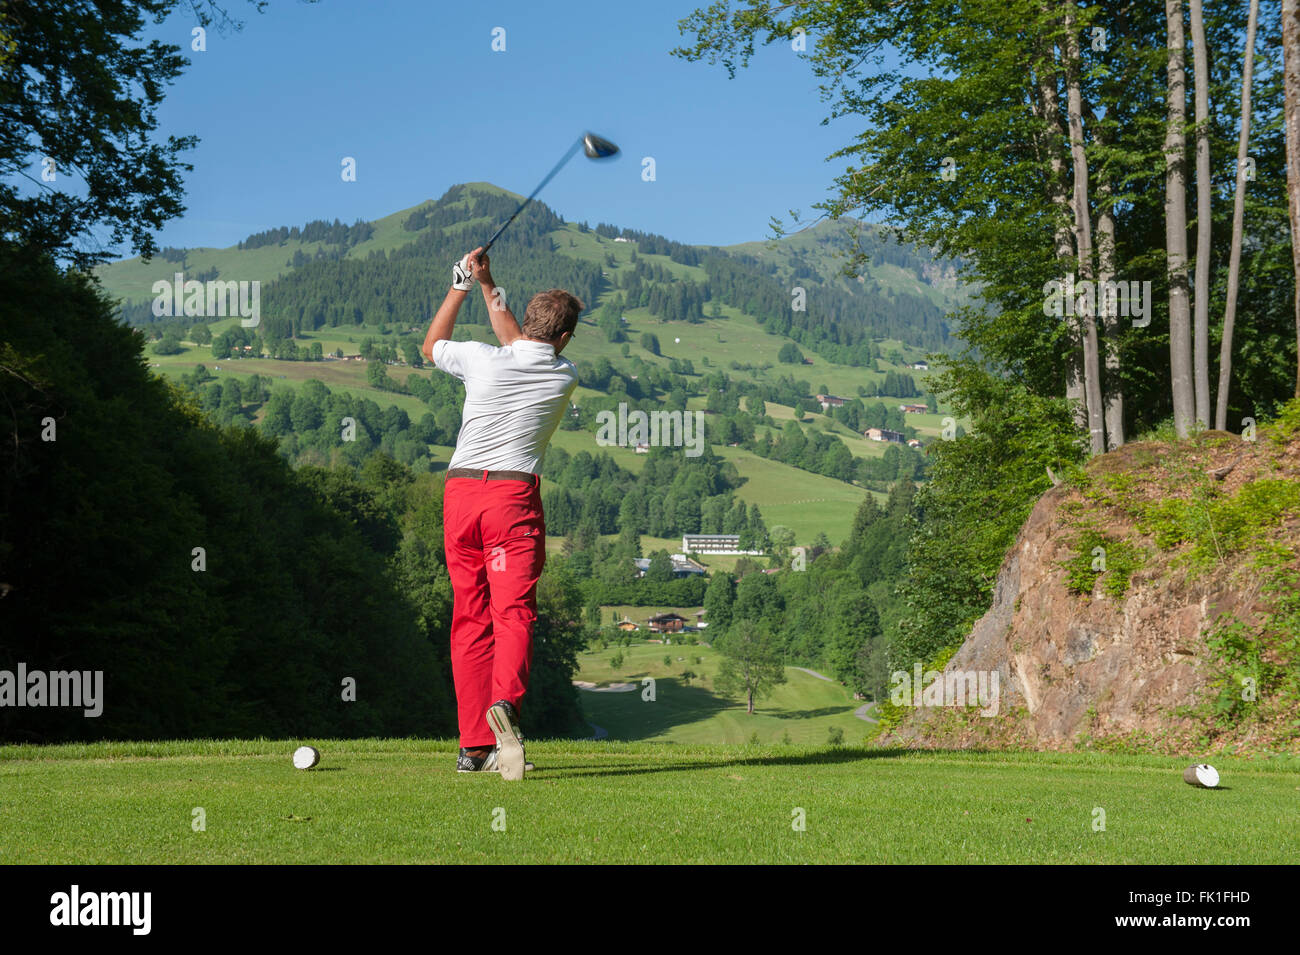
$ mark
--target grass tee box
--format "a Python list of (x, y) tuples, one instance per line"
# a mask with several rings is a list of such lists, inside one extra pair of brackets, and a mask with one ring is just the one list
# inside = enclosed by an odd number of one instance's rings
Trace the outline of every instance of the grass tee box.
[[(1206, 791), (1185, 785), (1179, 760), (1094, 754), (931, 752), (832, 747), (730, 746), (529, 742), (529, 757), (540, 767), (519, 785), (491, 776), (457, 775), (451, 740), (256, 741), (0, 747), (0, 787), (5, 793), (0, 859), (9, 863), (619, 863), (1294, 863), (1300, 849), (1294, 814), (1300, 776), (1295, 766), (1221, 759), (1222, 789)], [(289, 756), (300, 742), (311, 742), (323, 754), (319, 767), (295, 771)], [(1105, 830), (1094, 826), (1103, 809)]]

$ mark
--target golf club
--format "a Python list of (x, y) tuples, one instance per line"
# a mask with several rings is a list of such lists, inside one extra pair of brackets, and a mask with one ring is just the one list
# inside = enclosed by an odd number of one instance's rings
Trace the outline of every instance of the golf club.
[(618, 147), (611, 142), (588, 131), (574, 143), (541, 182), (506, 221), (492, 236), (483, 247), (482, 252), (487, 253), (495, 242), (505, 230), (546, 185), (581, 148), (589, 159), (603, 159), (611, 157), (619, 152)]

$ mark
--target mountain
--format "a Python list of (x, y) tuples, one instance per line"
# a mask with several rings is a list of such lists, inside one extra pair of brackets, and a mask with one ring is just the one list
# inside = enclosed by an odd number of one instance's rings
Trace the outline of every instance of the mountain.
[[(893, 240), (882, 226), (849, 219), (823, 221), (780, 239), (745, 243), (724, 247), (724, 251), (734, 256), (746, 256), (773, 267), (782, 281), (793, 283), (813, 275), (818, 281), (849, 292), (856, 288), (879, 291), (891, 296), (924, 298), (943, 311), (968, 304), (971, 290), (960, 282), (956, 263), (936, 261), (927, 251), (902, 245)], [(856, 277), (847, 277), (842, 273), (848, 250), (860, 246), (870, 257), (866, 265)]]
[[(850, 350), (865, 340), (894, 340), (920, 351), (945, 351), (950, 347), (943, 313), (966, 302), (969, 293), (957, 282), (954, 266), (888, 240), (878, 227), (850, 221), (826, 222), (787, 238), (721, 248), (693, 246), (615, 226), (565, 222), (543, 203), (532, 203), (493, 253), (499, 267), (521, 267), (559, 285), (569, 279), (591, 307), (636, 299), (653, 314), (668, 319), (701, 320), (716, 307), (731, 306), (764, 324), (769, 333), (788, 337), (840, 364), (867, 365), (863, 351)], [(484, 182), (453, 186), (445, 195), (368, 223), (315, 222), (302, 227), (269, 229), (229, 248), (165, 249), (149, 263), (135, 257), (100, 267), (96, 273), (107, 292), (122, 301), (124, 316), (134, 324), (152, 324), (153, 284), (183, 272), (187, 279), (258, 280), (263, 286), (262, 313), (277, 323), (273, 331), (287, 336), (326, 325), (426, 320), (436, 305), (449, 258), (477, 243), (513, 210), (520, 197)], [(846, 254), (855, 240), (871, 255), (870, 264), (856, 280), (840, 275)], [(338, 293), (340, 280), (356, 295), (345, 301)], [(639, 271), (630, 260), (633, 250), (645, 264)], [(579, 262), (601, 267), (599, 275), (580, 267)], [(655, 288), (666, 289), (662, 301), (652, 300)], [(625, 269), (641, 274), (632, 281)]]
[[(493, 271), (516, 308), (536, 291), (558, 285), (570, 289), (589, 305), (567, 354), (580, 365), (579, 417), (554, 435), (553, 456), (606, 453), (635, 474), (646, 460), (631, 448), (598, 448), (592, 419), (601, 409), (629, 402), (633, 407), (697, 409), (711, 415), (708, 442), (742, 477), (736, 496), (809, 543), (823, 531), (838, 541), (866, 492), (880, 496), (901, 476), (923, 476), (925, 462), (918, 450), (864, 437), (867, 427), (891, 429), (923, 443), (941, 436), (944, 412), (926, 392), (927, 371), (912, 365), (950, 347), (943, 311), (965, 300), (949, 266), (887, 242), (873, 226), (859, 229), (876, 256), (859, 282), (838, 275), (849, 245), (840, 224), (826, 223), (786, 239), (725, 248), (694, 246), (615, 225), (565, 222), (543, 203), (532, 203), (493, 250)], [(365, 416), (378, 448), (420, 471), (444, 466), (456, 432), (458, 399), (438, 374), (422, 366), (418, 346), (447, 286), (451, 261), (480, 242), (514, 211), (521, 197), (486, 183), (471, 183), (373, 222), (320, 221), (260, 231), (230, 248), (166, 249), (150, 263), (132, 259), (106, 265), (97, 272), (102, 285), (122, 302), (122, 315), (150, 338), (155, 370), (201, 395), (201, 405), (221, 423), (246, 422), (279, 435), (283, 454), (298, 463), (358, 463), (362, 448), (326, 434), (308, 411), (288, 422), (293, 394), (272, 399), (271, 389), (299, 392), (311, 381), (374, 406)], [(245, 329), (238, 317), (154, 316), (152, 283), (172, 281), (179, 270), (187, 279), (262, 282), (260, 323)], [(456, 337), (492, 341), (484, 303), (472, 295), (460, 313)], [(236, 389), (218, 387), (230, 373), (257, 376)], [(844, 406), (823, 407), (817, 394), (844, 396)], [(929, 407), (929, 413), (899, 410), (903, 402)], [(306, 402), (326, 400), (315, 384)]]

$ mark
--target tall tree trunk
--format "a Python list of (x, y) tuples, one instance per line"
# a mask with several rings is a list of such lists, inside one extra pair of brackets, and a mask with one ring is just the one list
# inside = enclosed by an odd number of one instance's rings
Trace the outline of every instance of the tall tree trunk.
[(1188, 437), (1195, 418), (1195, 402), (1192, 379), (1191, 337), (1187, 266), (1185, 99), (1185, 48), (1182, 0), (1165, 0), (1167, 27), (1168, 64), (1167, 69), (1167, 125), (1164, 147), (1166, 171), (1166, 197), (1165, 202), (1167, 265), (1169, 285), (1169, 326), (1171, 387), (1176, 432), (1179, 438)]
[[(1064, 262), (1072, 258), (1071, 229), (1066, 223), (1073, 213), (1065, 183), (1065, 163), (1058, 144), (1064, 135), (1060, 117), (1059, 100), (1053, 47), (1050, 43), (1038, 48), (1035, 84), (1037, 95), (1032, 109), (1046, 128), (1038, 143), (1040, 152), (1046, 155), (1050, 171), (1050, 180), (1047, 186), (1049, 200), (1057, 211), (1059, 224), (1055, 232), (1055, 254), (1058, 261)], [(1087, 426), (1086, 400), (1082, 372), (1082, 349), (1074, 344), (1074, 334), (1071, 328), (1069, 338), (1071, 345), (1066, 367), (1065, 397), (1073, 404), (1075, 424), (1082, 429)]]
[(1194, 107), (1196, 125), (1197, 241), (1195, 271), (1194, 313), (1194, 378), (1195, 416), (1198, 428), (1203, 430), (1209, 426), (1211, 410), (1210, 399), (1208, 318), (1212, 214), (1208, 104), (1208, 56), (1202, 12), (1202, 0), (1189, 0), (1194, 70)]
[(1246, 189), (1246, 164), (1251, 118), (1251, 92), (1253, 72), (1253, 57), (1259, 5), (1259, 0), (1251, 0), (1249, 11), (1243, 69), (1240, 128), (1238, 149), (1232, 237), (1221, 345), (1215, 427), (1219, 430), (1227, 430), (1227, 407), (1231, 380), (1232, 344), (1238, 291), (1244, 215), (1244, 193)]
[(1292, 243), (1297, 349), (1297, 362), (1296, 397), (1300, 397), (1300, 0), (1282, 0), (1281, 11), (1283, 43), (1285, 104), (1284, 113), (1287, 171), (1288, 204)]
[[(1089, 180), (1082, 126), (1082, 99), (1080, 85), (1080, 53), (1074, 17), (1068, 11), (1064, 16), (1063, 49), (1067, 87), (1067, 114), (1073, 170), (1073, 201), (1075, 246), (1080, 283), (1094, 281), (1092, 232), (1089, 199)], [(1090, 447), (1092, 454), (1105, 453), (1105, 442), (1098, 356), (1098, 343), (1094, 308), (1083, 308), (1078, 316), (1083, 344), (1083, 374)]]
[[(1113, 450), (1125, 444), (1123, 417), (1123, 391), (1119, 379), (1120, 360), (1119, 355), (1119, 321), (1114, 303), (1099, 294), (1099, 303), (1104, 309), (1101, 313), (1104, 336), (1103, 346), (1104, 351), (1105, 383), (1104, 420), (1107, 450)], [(1099, 209), (1097, 226), (1098, 288), (1104, 288), (1107, 282), (1113, 281), (1115, 274), (1115, 215), (1111, 204), (1112, 188), (1109, 181), (1103, 181), (1098, 185)]]

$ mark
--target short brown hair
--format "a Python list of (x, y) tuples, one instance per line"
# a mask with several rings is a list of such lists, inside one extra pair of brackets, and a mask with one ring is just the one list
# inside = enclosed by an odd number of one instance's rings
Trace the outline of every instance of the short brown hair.
[(579, 315), (586, 306), (572, 294), (560, 289), (551, 289), (535, 294), (528, 303), (522, 327), (523, 334), (529, 338), (552, 342), (558, 340), (562, 335), (575, 329)]

